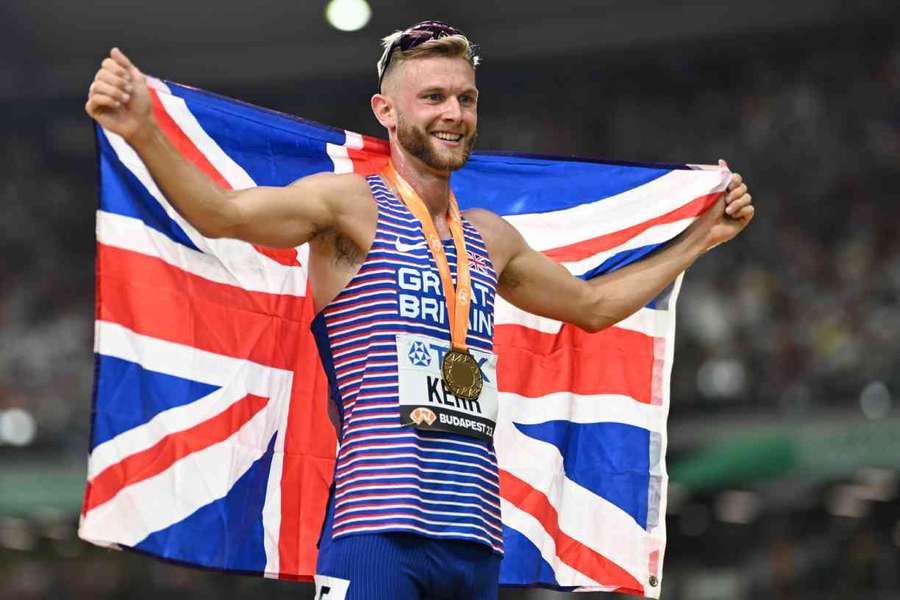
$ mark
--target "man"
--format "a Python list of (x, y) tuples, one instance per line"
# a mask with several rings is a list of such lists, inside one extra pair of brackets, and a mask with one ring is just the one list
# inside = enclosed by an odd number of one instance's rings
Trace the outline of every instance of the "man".
[(497, 405), (492, 348), (492, 311), (495, 292), (524, 310), (595, 331), (614, 324), (648, 303), (705, 251), (737, 235), (753, 218), (754, 208), (739, 175), (734, 176), (724, 197), (666, 248), (633, 265), (585, 282), (530, 247), (512, 226), (488, 210), (472, 209), (460, 215), (450, 188), (450, 173), (465, 164), (476, 138), (478, 94), (474, 71), (478, 61), (466, 37), (444, 23), (427, 21), (387, 37), (379, 68), (379, 91), (371, 99), (372, 112), (388, 132), (392, 162), (381, 175), (321, 174), (306, 177), (284, 188), (261, 187), (224, 192), (176, 153), (155, 124), (144, 75), (115, 47), (102, 64), (91, 86), (85, 110), (106, 129), (120, 135), (136, 150), (170, 203), (206, 237), (230, 237), (265, 246), (291, 247), (310, 242), (310, 279), (317, 317), (313, 326), (337, 411), (340, 448), (320, 546), (316, 598), (495, 598), (502, 547), (498, 476), (491, 436)]

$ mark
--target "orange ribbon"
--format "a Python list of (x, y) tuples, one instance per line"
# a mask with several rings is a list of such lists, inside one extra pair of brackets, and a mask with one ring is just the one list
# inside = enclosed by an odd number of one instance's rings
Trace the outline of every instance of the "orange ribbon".
[(450, 190), (448, 211), (446, 218), (455, 245), (457, 256), (457, 283), (454, 288), (449, 265), (442, 242), (430, 213), (425, 203), (408, 182), (399, 175), (390, 161), (381, 174), (390, 182), (406, 206), (420, 222), (431, 252), (440, 273), (451, 329), (451, 342), (453, 349), (467, 353), (468, 316), (471, 299), (471, 282), (468, 257), (466, 251), (461, 215), (454, 194)]

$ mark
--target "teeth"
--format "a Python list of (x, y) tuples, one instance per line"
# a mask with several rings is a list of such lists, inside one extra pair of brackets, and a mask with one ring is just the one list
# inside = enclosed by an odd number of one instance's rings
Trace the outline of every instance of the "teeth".
[(438, 138), (447, 141), (451, 141), (455, 142), (460, 140), (462, 138), (462, 134), (453, 134), (441, 132), (436, 132), (432, 134)]

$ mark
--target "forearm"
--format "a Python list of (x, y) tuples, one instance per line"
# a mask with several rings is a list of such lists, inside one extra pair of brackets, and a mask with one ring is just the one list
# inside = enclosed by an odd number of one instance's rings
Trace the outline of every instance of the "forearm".
[(229, 199), (228, 192), (217, 185), (194, 165), (181, 155), (152, 120), (147, 126), (127, 140), (137, 152), (165, 197), (180, 215), (182, 216), (202, 234), (208, 237), (222, 237), (237, 217), (231, 213), (235, 210)]
[(589, 281), (592, 291), (590, 329), (598, 330), (613, 325), (637, 311), (661, 293), (677, 276), (691, 266), (694, 262), (705, 251), (703, 235), (695, 229), (689, 229), (664, 248), (646, 258), (621, 269), (594, 278)]
[(656, 297), (681, 273), (691, 266), (698, 257), (708, 250), (731, 239), (747, 225), (753, 216), (754, 210), (740, 176), (733, 174), (727, 198), (721, 197), (692, 223), (685, 231), (666, 246), (650, 256), (621, 269), (594, 278), (586, 282), (572, 275), (558, 263), (529, 247), (520, 234), (510, 225), (495, 215), (490, 218), (474, 213), (470, 217), (477, 217), (499, 274), (498, 293), (514, 305), (527, 312), (576, 325), (588, 331), (598, 331), (619, 322), (643, 307)]

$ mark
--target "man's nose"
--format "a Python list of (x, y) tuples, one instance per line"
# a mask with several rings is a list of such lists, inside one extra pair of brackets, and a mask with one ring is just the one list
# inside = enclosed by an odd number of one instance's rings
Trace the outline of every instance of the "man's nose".
[(446, 119), (456, 121), (461, 120), (462, 114), (462, 108), (458, 99), (454, 97), (449, 97), (445, 103), (444, 107), (443, 116)]

